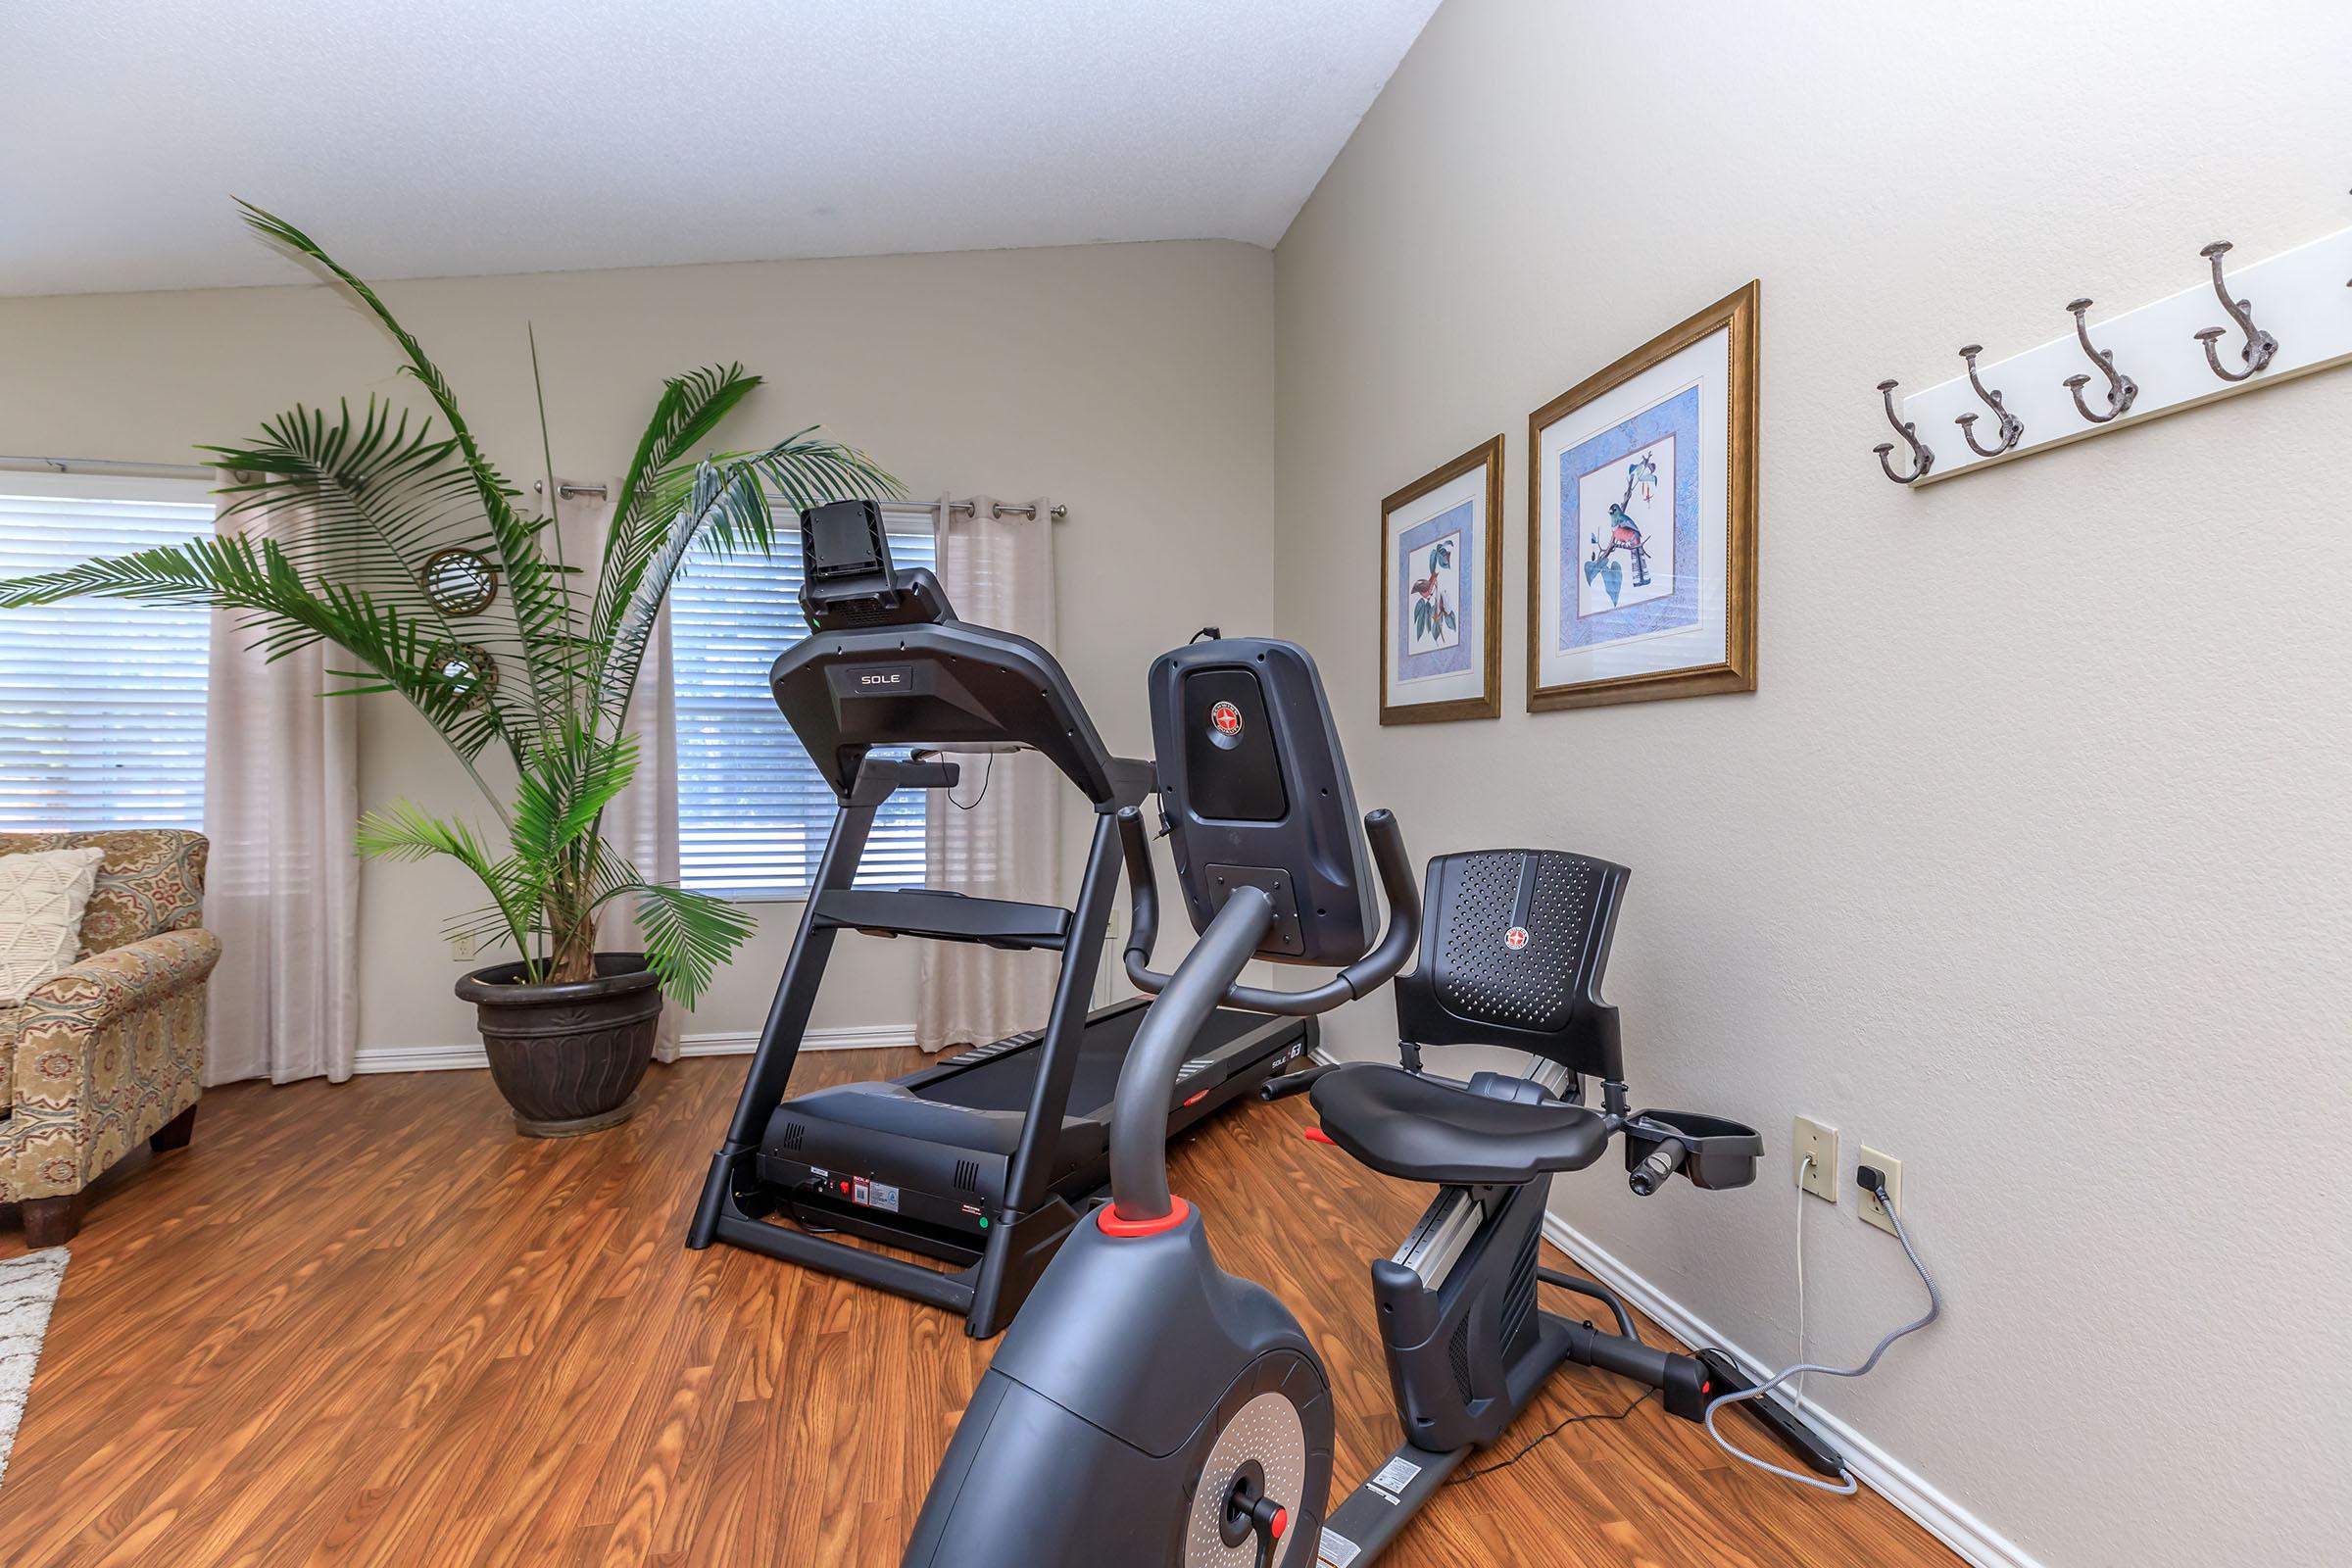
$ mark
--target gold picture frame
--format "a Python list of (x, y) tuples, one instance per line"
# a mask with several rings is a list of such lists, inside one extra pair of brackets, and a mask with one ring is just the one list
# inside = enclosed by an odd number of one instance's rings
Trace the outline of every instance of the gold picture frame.
[(1381, 564), (1376, 661), (1381, 725), (1498, 718), (1501, 710), (1502, 503), (1504, 435), (1498, 434), (1383, 498), (1380, 515)]
[[(1544, 404), (1529, 416), (1527, 710), (1537, 711), (1755, 690), (1759, 282), (1752, 281)], [(1622, 499), (1607, 499), (1622, 478)]]

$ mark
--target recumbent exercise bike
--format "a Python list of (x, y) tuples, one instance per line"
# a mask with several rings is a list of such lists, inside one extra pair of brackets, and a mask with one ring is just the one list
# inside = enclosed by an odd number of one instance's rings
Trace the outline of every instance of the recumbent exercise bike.
[[(1623, 1303), (1603, 1286), (1540, 1266), (1541, 1222), (1551, 1173), (1590, 1166), (1621, 1133), (1633, 1191), (1649, 1196), (1678, 1171), (1700, 1188), (1736, 1188), (1753, 1180), (1762, 1143), (1749, 1128), (1708, 1116), (1628, 1109), (1616, 1011), (1597, 999), (1626, 869), (1570, 854), (1510, 850), (1446, 856), (1430, 864), (1426, 911), (1394, 816), (1380, 809), (1357, 821), (1349, 779), (1314, 662), (1295, 644), (1238, 637), (1190, 645), (1155, 662), (1150, 684), (1161, 808), (1198, 943), (1171, 978), (1150, 970), (1158, 898), (1143, 818), (1129, 807), (1118, 822), (1136, 903), (1126, 963), (1136, 985), (1156, 995), (1123, 1071), (1110, 1137), (1111, 1201), (1071, 1235), (1012, 1326), (960, 1420), (903, 1561), (920, 1568), (1366, 1568), (1471, 1451), (1494, 1443), (1563, 1362), (1595, 1365), (1663, 1392), (1668, 1412), (1697, 1421), (1711, 1397), (1748, 1386), (1718, 1352), (1690, 1357), (1642, 1345)], [(1266, 1289), (1217, 1268), (1197, 1210), (1169, 1193), (1163, 1145), (1166, 1107), (1200, 1023), (1219, 1004), (1293, 1016), (1324, 1012), (1399, 975), (1419, 935), (1420, 965), (1396, 981), (1403, 1066), (1354, 1063), (1298, 1073), (1280, 1088), (1310, 1087), (1321, 1138), (1383, 1173), (1440, 1184), (1440, 1193), (1394, 1257), (1372, 1263), (1375, 1302), (1404, 1441), (1388, 1462), (1325, 1519), (1335, 1437), (1329, 1377), (1297, 1319)], [(1537, 1058), (1527, 1076), (1486, 1071), (1460, 1083), (1421, 1071), (1420, 1047), (1456, 1044), (1514, 1046)], [(1316, 988), (1288, 993), (1238, 984), (1244, 965), (1258, 959), (1347, 967)], [(1835, 1474), (1838, 1457), (1778, 1405), (1746, 1405), (1811, 1466)], [(1539, 1308), (1540, 1282), (1603, 1302), (1614, 1320), (1606, 1329)], [(1378, 942), (1369, 865), (1378, 866), (1390, 923)], [(1585, 1103), (1585, 1079), (1600, 1081), (1600, 1104)]]

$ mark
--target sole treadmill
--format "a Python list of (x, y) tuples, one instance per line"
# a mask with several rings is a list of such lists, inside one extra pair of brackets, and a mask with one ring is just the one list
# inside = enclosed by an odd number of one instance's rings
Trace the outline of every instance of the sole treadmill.
[[(1006, 1181), (1041, 1067), (1042, 1032), (1025, 1032), (945, 1058), (935, 1066), (897, 1080), (826, 1088), (785, 1102), (772, 1113), (754, 1165), (760, 1182), (785, 1198), (780, 1213), (808, 1231), (840, 1231), (966, 1266), (979, 1262), (990, 1231), (1006, 1218)], [(1107, 1125), (1115, 1085), (1151, 999), (1139, 998), (1097, 1010), (1086, 1018), (1059, 1139), (1054, 1143), (1048, 1189), (1076, 1210), (1102, 1190), (1107, 1178)], [(1222, 1008), (1211, 1016), (1181, 1075), (1167, 1132), (1173, 1138), (1306, 1055), (1315, 1045), (1315, 1019), (1281, 1018)]]
[[(975, 1339), (1001, 1333), (1104, 1180), (1113, 1088), (1148, 1000), (1088, 1012), (1124, 867), (1117, 817), (1154, 793), (1152, 764), (1110, 756), (1057, 661), (1028, 638), (957, 620), (930, 571), (894, 569), (877, 505), (844, 501), (803, 512), (804, 607), (811, 633), (778, 658), (768, 675), (773, 699), (841, 803), (725, 1139), (713, 1154), (686, 1242), (694, 1250), (723, 1243), (895, 1292), (957, 1313)], [(1052, 1006), (1041, 1029), (980, 1047), (901, 1080), (835, 1087), (788, 1098), (790, 1079), (834, 943), (844, 930), (1060, 954)], [(908, 750), (1034, 751), (1080, 792), (1095, 814), (1089, 856), (1072, 907), (975, 898), (936, 889), (859, 889), (856, 876), (878, 808), (901, 789), (952, 790), (960, 764)], [(1199, 1053), (1167, 1111), (1170, 1136), (1253, 1088), (1312, 1047), (1312, 1022), (1230, 1012), (1216, 1020), (1217, 1044)], [(849, 1234), (919, 1255), (913, 1259), (854, 1245), (829, 1233)]]

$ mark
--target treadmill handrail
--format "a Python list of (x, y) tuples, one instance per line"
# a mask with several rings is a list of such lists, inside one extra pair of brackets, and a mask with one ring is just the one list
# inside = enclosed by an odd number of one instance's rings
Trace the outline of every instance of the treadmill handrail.
[[(1232, 983), (1224, 989), (1221, 1004), (1290, 1017), (1318, 1014), (1370, 993), (1402, 971), (1418, 940), (1421, 909), (1420, 890), (1394, 812), (1380, 808), (1364, 815), (1364, 826), (1389, 908), (1386, 930), (1369, 954), (1319, 986), (1299, 991), (1277, 991)], [(1171, 984), (1170, 977), (1149, 968), (1158, 927), (1158, 890), (1149, 840), (1139, 808), (1127, 808), (1118, 813), (1122, 850), (1131, 890), (1132, 923), (1123, 956), (1126, 974), (1137, 989), (1158, 996)]]

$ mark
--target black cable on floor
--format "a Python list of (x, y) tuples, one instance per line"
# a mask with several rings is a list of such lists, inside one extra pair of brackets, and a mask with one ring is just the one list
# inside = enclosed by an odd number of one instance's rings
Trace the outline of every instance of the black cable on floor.
[(1449, 1480), (1448, 1485), (1458, 1484), (1509, 1468), (1535, 1448), (1570, 1426), (1591, 1421), (1620, 1421), (1629, 1417), (1661, 1391), (1651, 1388), (1623, 1409), (1615, 1412), (1592, 1412), (1566, 1417), (1539, 1436), (1530, 1440), (1507, 1458), (1477, 1469), (1458, 1473)]

